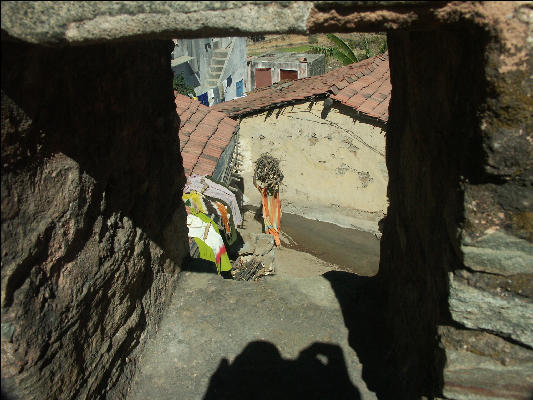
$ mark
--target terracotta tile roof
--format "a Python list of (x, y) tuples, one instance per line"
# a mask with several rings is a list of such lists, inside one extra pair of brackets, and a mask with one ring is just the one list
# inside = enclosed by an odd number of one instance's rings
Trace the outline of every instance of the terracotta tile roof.
[(223, 114), (203, 105), (198, 101), (175, 92), (175, 98), (176, 110), (180, 118), (180, 128), (179, 132), (180, 146), (185, 174), (188, 177), (191, 173), (211, 175), (214, 171), (217, 163), (222, 153), (237, 130), (239, 123)]
[(390, 80), (390, 72), (388, 60), (388, 55), (382, 55), (385, 57), (378, 58), (381, 62), (376, 65), (372, 72), (351, 83), (330, 98), (340, 101), (347, 106), (354, 108), (360, 113), (369, 117), (378, 119), (384, 122), (388, 122), (388, 108), (390, 100), (392, 87)]
[[(388, 52), (366, 60), (333, 70), (325, 74), (286, 82), (277, 83), (271, 86), (255, 90), (245, 97), (214, 105), (211, 109), (222, 112), (231, 117), (239, 117), (277, 107), (283, 104), (322, 95), (334, 95), (331, 97), (353, 108), (366, 115), (386, 122), (388, 117), (388, 103), (390, 99), (391, 88), (389, 74)], [(364, 97), (370, 93), (370, 97), (363, 100), (358, 96)]]

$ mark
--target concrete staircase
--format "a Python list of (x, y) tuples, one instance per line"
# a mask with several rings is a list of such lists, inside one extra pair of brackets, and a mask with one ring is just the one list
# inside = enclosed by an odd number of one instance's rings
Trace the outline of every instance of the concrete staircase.
[(226, 61), (231, 52), (233, 45), (233, 41), (229, 46), (224, 49), (218, 49), (214, 50), (207, 79), (207, 87), (216, 87), (220, 80), (221, 75), (223, 71)]

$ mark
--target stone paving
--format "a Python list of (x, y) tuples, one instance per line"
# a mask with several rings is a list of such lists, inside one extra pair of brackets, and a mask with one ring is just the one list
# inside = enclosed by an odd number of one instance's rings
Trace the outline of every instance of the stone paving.
[(225, 280), (214, 274), (191, 272), (184, 272), (167, 313), (163, 319), (157, 336), (147, 344), (131, 389), (129, 399), (225, 399), (294, 398), (376, 399), (375, 394), (368, 390), (362, 378), (362, 367), (355, 352), (348, 344), (348, 331), (345, 325), (341, 308), (330, 283), (324, 276), (294, 278), (278, 275), (256, 282), (241, 282)]

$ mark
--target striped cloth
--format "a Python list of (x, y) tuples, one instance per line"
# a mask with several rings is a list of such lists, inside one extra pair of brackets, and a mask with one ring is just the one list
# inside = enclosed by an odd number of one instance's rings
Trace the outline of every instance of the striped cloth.
[(232, 213), (230, 212), (231, 208), (224, 202), (219, 199), (214, 199), (195, 191), (192, 191), (188, 193), (184, 193), (182, 197), (186, 206), (198, 212), (205, 214), (217, 224), (220, 230), (224, 230), (226, 240), (228, 245), (232, 245), (237, 239), (237, 234)]
[(219, 199), (229, 205), (232, 211), (233, 216), (233, 220), (236, 225), (240, 225), (242, 222), (242, 217), (235, 194), (227, 188), (207, 177), (194, 174), (189, 176), (184, 188), (184, 194), (192, 191), (196, 191), (212, 198)]

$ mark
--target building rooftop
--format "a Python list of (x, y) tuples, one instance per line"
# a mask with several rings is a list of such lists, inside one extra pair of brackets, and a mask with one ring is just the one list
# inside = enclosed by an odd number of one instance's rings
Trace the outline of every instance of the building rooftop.
[(326, 95), (355, 110), (364, 115), (386, 122), (388, 118), (388, 106), (391, 94), (390, 72), (387, 53), (334, 70), (322, 75), (284, 82), (256, 90), (245, 97), (218, 104), (212, 107), (206, 107), (198, 101), (175, 92), (176, 110), (180, 118), (180, 128), (179, 132), (180, 146), (186, 177), (192, 173), (211, 175), (214, 171), (222, 153), (229, 143), (232, 137), (238, 130), (239, 122), (231, 119), (277, 107), (290, 103)]
[(238, 129), (239, 122), (232, 119), (223, 114), (203, 105), (198, 101), (175, 92), (175, 98), (176, 110), (180, 118), (180, 127), (179, 131), (180, 149), (182, 156), (186, 177), (192, 173), (203, 175), (212, 175), (218, 162), (222, 153), (228, 145), (232, 137)]
[(181, 56), (171, 60), (171, 67), (174, 67), (178, 65), (182, 64), (191, 60), (195, 58), (194, 57), (188, 56)]
[(356, 110), (363, 115), (380, 120), (384, 122), (388, 122), (388, 111), (392, 88), (390, 80), (390, 71), (388, 59), (379, 61), (372, 72), (351, 83), (336, 94), (331, 96), (332, 99), (339, 101), (343, 104)]
[(278, 62), (282, 63), (299, 61), (299, 59), (305, 58), (309, 62), (313, 62), (318, 59), (325, 57), (321, 54), (303, 53), (299, 53), (281, 52), (279, 53), (268, 53), (258, 56), (252, 58), (252, 62)]
[(286, 104), (322, 96), (329, 96), (367, 116), (384, 122), (388, 121), (388, 106), (391, 90), (388, 52), (356, 63), (333, 70), (325, 74), (291, 81), (282, 82), (250, 92), (246, 97), (214, 105), (211, 109), (222, 112), (231, 117), (236, 118), (278, 107)]

